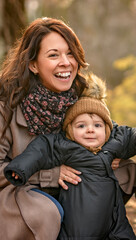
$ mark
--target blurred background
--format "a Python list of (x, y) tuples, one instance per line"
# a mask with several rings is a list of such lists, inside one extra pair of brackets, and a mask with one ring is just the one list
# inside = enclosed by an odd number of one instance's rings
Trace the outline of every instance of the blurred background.
[(108, 103), (113, 119), (120, 124), (126, 124), (132, 126), (136, 126), (136, 79), (136, 0), (58, 0), (0, 0), (0, 61), (2, 62), (7, 52), (14, 43), (16, 39), (20, 37), (24, 28), (32, 21), (36, 18), (45, 16), (58, 18), (63, 20), (71, 26), (80, 40), (85, 52), (86, 60), (90, 65), (88, 70), (93, 72), (100, 77), (107, 81), (108, 90)]
[(80, 40), (83, 46), (85, 52), (86, 60), (90, 65), (88, 69), (106, 81), (108, 86), (108, 103), (113, 119), (120, 124), (126, 124), (132, 126), (136, 126), (136, 56), (136, 0), (45, 0), (0, 0), (0, 58), (1, 64), (7, 52), (14, 43), (16, 39), (20, 37), (24, 28), (32, 21), (36, 18), (45, 16), (58, 18), (63, 20), (71, 26)]
[[(20, 36), (27, 25), (36, 18), (41, 17), (54, 17), (63, 20), (72, 27), (80, 40), (85, 52), (86, 61), (90, 64), (88, 70), (93, 72), (107, 82), (108, 90), (108, 105), (111, 112), (112, 119), (116, 121), (119, 124), (124, 124), (132, 126), (136, 126), (136, 0), (5, 0), (0, 0), (0, 67), (6, 54)], [(136, 232), (136, 200), (129, 202), (127, 209), (131, 222)]]

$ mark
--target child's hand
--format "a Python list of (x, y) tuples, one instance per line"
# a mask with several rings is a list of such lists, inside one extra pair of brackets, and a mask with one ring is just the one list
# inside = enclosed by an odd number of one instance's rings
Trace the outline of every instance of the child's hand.
[(15, 172), (12, 172), (12, 177), (16, 179), (16, 180), (20, 178), (19, 177)]
[(116, 170), (119, 166), (120, 160), (122, 159), (117, 159), (117, 158), (113, 160), (112, 165), (111, 165), (113, 170)]

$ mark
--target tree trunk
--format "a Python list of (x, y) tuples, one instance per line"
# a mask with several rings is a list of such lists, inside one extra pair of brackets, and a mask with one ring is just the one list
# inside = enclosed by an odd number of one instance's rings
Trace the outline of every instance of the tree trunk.
[(17, 38), (19, 38), (21, 34), (21, 30), (25, 28), (27, 22), (26, 21), (25, 4), (25, 0), (17, 0), (19, 1), (13, 0), (1, 0), (0, 3), (0, 23), (1, 21), (0, 28), (0, 33), (3, 45), (3, 51), (4, 55), (6, 54), (12, 45), (13, 45)]

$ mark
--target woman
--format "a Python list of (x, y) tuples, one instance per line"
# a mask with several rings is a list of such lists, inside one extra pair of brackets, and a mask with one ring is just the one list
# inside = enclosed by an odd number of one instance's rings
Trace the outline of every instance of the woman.
[[(29, 185), (22, 188), (14, 188), (6, 179), (3, 174), (3, 168), (7, 165), (7, 161), (13, 158), (22, 152), (28, 144), (33, 139), (39, 134), (54, 132), (58, 132), (61, 128), (66, 111), (69, 106), (76, 102), (86, 85), (85, 79), (80, 73), (80, 69), (88, 66), (85, 61), (83, 49), (78, 39), (72, 29), (67, 26), (64, 22), (55, 19), (48, 18), (36, 19), (26, 30), (17, 45), (8, 56), (3, 66), (0, 81), (0, 160), (0, 186), (1, 190), (0, 195), (1, 208), (0, 213), (1, 222), (0, 227), (0, 239), (6, 240), (19, 239), (40, 239), (56, 239), (60, 229), (62, 210), (55, 201), (49, 197), (38, 193), (34, 193), (31, 189), (36, 185), (46, 192), (46, 187), (58, 187), (59, 171), (59, 167), (49, 171), (41, 171), (30, 178)], [(81, 173), (73, 169), (69, 174), (69, 169), (65, 169), (61, 174), (62, 175), (60, 183), (63, 185), (63, 172), (67, 172), (69, 176), (67, 180), (76, 184), (81, 179), (73, 174)]]

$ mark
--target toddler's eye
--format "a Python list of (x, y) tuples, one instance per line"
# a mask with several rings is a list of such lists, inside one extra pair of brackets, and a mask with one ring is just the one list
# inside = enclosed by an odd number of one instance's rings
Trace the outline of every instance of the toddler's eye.
[(85, 126), (86, 125), (82, 124), (77, 127), (79, 128), (84, 128)]
[(100, 125), (102, 124), (97, 123), (96, 125), (95, 123), (95, 127), (97, 127), (97, 128), (102, 126)]

